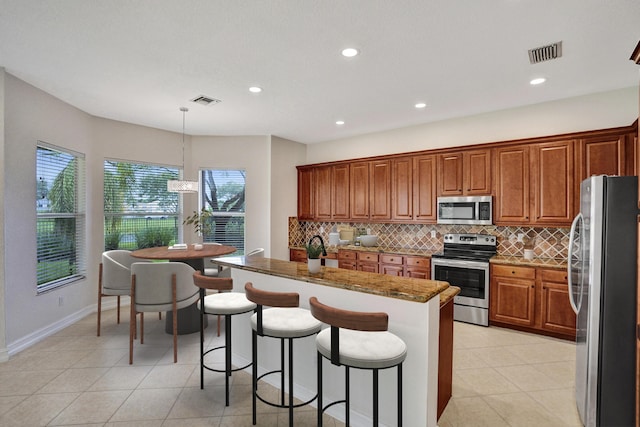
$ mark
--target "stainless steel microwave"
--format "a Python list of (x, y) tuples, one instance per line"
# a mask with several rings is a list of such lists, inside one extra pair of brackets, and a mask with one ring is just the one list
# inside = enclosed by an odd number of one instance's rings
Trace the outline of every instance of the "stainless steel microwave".
[(437, 223), (442, 224), (461, 224), (484, 225), (492, 225), (492, 196), (455, 196), (453, 197), (438, 197), (437, 202)]

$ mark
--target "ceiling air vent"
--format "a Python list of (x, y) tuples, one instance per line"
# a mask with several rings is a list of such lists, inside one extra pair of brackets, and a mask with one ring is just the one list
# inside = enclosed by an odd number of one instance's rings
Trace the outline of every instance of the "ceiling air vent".
[(546, 61), (556, 59), (562, 56), (562, 41), (552, 44), (528, 50), (529, 59), (531, 64), (535, 64)]
[(202, 95), (195, 98), (191, 99), (191, 102), (194, 102), (198, 104), (203, 105), (217, 104), (221, 102), (221, 100)]

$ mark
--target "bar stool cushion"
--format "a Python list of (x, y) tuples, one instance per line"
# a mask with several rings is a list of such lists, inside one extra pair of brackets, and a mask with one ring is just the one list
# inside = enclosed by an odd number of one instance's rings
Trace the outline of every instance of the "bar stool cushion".
[[(263, 335), (278, 338), (293, 338), (309, 336), (320, 331), (322, 323), (313, 317), (308, 309), (293, 307), (287, 307), (285, 308), (276, 307), (263, 310), (262, 318), (263, 330)], [(252, 328), (257, 331), (257, 314), (253, 314), (250, 320)]]
[[(245, 313), (256, 308), (256, 304), (247, 299), (244, 293), (236, 292), (224, 292), (208, 295), (204, 298), (205, 314), (222, 315), (231, 315)], [(198, 301), (198, 309), (200, 309), (200, 301)]]
[[(339, 335), (340, 363), (347, 366), (368, 369), (382, 369), (396, 366), (406, 359), (407, 349), (405, 342), (395, 335), (387, 331), (359, 331), (340, 328)], [(316, 341), (318, 351), (326, 358), (331, 359), (331, 328), (327, 328), (318, 334)]]

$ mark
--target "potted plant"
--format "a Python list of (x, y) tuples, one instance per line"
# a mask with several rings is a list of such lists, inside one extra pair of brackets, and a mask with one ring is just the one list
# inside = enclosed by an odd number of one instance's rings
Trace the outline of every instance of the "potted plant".
[(192, 215), (186, 217), (183, 222), (183, 225), (193, 225), (195, 233), (199, 235), (204, 235), (210, 232), (211, 228), (211, 222), (212, 212), (203, 207), (199, 212), (194, 211)]
[(321, 266), (321, 261), (320, 256), (323, 252), (323, 246), (309, 243), (306, 247), (307, 256), (308, 260), (308, 269), (310, 273), (319, 273)]

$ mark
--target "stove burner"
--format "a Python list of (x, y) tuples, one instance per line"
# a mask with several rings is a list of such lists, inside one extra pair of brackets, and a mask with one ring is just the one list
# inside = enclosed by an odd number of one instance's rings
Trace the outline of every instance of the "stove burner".
[(461, 234), (449, 233), (444, 236), (444, 251), (437, 253), (431, 255), (435, 258), (458, 259), (480, 261), (487, 261), (496, 254), (497, 240), (495, 236), (482, 234)]

